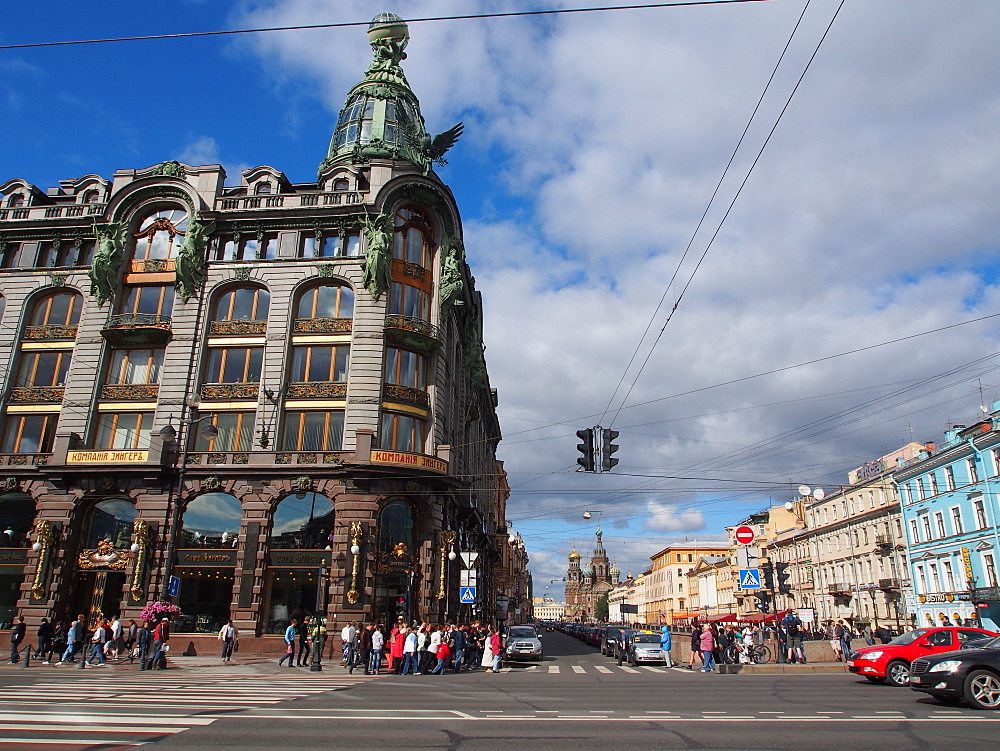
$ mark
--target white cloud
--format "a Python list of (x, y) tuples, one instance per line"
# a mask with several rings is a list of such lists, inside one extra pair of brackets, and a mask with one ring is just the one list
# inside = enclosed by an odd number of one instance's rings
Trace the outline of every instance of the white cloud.
[[(993, 361), (915, 384), (1000, 350), (1000, 333), (993, 322), (975, 325), (759, 378), (751, 376), (990, 314), (997, 310), (996, 199), (1000, 188), (1000, 65), (992, 32), (1000, 23), (1000, 6), (990, 0), (970, 0), (959, 15), (935, 0), (892, 0), (846, 6), (627, 400), (634, 408), (614, 413), (632, 383), (623, 374), (802, 6), (784, 3), (567, 15), (552, 18), (413, 23), (405, 68), (431, 131), (466, 121), (462, 145), (477, 169), (492, 168), (509, 194), (464, 204), (466, 248), (485, 301), (486, 354), (506, 439), (499, 448), (514, 485), (509, 516), (542, 520), (524, 538), (539, 570), (557, 570), (574, 539), (590, 539), (580, 526), (580, 504), (603, 509), (605, 528), (624, 522), (637, 544), (660, 545), (652, 535), (721, 528), (741, 514), (791, 497), (797, 484), (839, 484), (850, 469), (916, 438), (935, 440), (951, 418), (962, 422), (979, 407), (976, 379), (981, 377), (989, 399), (1000, 387)], [(257, 35), (250, 42), (271, 76), (313, 79), (335, 113), (368, 62), (363, 30), (357, 29)], [(836, 0), (815, 0), (722, 192), (628, 373), (635, 374), (836, 6)], [(621, 434), (618, 471), (602, 478), (573, 472), (577, 428), (613, 422)], [(278, 0), (258, 5), (246, 22), (261, 25), (308, 23), (328, 9), (321, 0)], [(405, 17), (468, 12), (464, 2), (399, 0), (394, 11)], [(352, 0), (337, 5), (342, 19), (374, 16), (371, 4)], [(452, 159), (441, 178), (468, 177), (462, 160)], [(479, 9), (528, 7), (526, 2), (486, 3)], [(504, 206), (517, 202), (518, 216), (504, 215)], [(611, 410), (604, 409), (622, 380)], [(637, 568), (643, 556), (627, 554)]]
[(647, 501), (647, 508), (651, 516), (646, 522), (646, 527), (653, 531), (666, 533), (691, 532), (702, 529), (706, 522), (700, 509), (690, 508), (679, 509), (678, 507), (653, 501)]

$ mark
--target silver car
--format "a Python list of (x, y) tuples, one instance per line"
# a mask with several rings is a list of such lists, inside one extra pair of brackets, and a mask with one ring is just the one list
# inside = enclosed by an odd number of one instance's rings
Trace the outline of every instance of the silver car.
[(540, 636), (534, 627), (529, 625), (509, 627), (503, 651), (503, 659), (507, 661), (541, 661), (543, 657), (543, 649)]

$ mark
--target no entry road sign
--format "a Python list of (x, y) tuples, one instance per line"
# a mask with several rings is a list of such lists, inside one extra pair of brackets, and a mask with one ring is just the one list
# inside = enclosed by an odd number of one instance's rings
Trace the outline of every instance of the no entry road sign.
[(744, 545), (748, 545), (753, 543), (755, 538), (754, 530), (749, 526), (744, 525), (738, 527), (735, 531), (735, 539), (737, 543)]

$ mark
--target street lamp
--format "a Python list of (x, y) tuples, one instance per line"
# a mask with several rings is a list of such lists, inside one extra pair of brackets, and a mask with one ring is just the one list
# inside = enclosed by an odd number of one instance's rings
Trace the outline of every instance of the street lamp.
[[(179, 422), (180, 432), (172, 426), (172, 416), (168, 419), (168, 424), (160, 429), (159, 436), (164, 443), (178, 442), (181, 448), (180, 465), (177, 469), (177, 482), (176, 495), (172, 483), (168, 495), (168, 505), (171, 509), (171, 519), (163, 580), (160, 596), (163, 600), (163, 583), (169, 584), (172, 574), (174, 558), (176, 553), (177, 541), (180, 520), (181, 498), (183, 491), (189, 449), (184, 430), (207, 420), (213, 420), (215, 415), (208, 415), (188, 421), (186, 416), (189, 406), (186, 402), (182, 407), (181, 418)], [(200, 433), (206, 440), (212, 440), (219, 435), (218, 428), (210, 422), (202, 427)]]

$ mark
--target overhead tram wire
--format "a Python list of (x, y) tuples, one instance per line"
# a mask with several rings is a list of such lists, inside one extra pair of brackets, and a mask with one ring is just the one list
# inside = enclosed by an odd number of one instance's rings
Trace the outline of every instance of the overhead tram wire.
[[(354, 21), (333, 23), (239, 29), (101, 38), (1, 45), (0, 50), (37, 48), (107, 43), (178, 39), (277, 32), (358, 27), (368, 27), (371, 21)], [(404, 20), (409, 24), (414, 23), (544, 16), (681, 7), (734, 5), (756, 3), (775, 2), (779, 0), (676, 0), (678, 1), (646, 4), (632, 4), (586, 8), (551, 9), (424, 17)]]
[(613, 425), (637, 382), (668, 325), (672, 319), (695, 276), (701, 267), (708, 253), (736, 203), (760, 159), (772, 138), (834, 24), (846, 0), (841, 0), (785, 103), (747, 172), (688, 279), (681, 291), (672, 309), (648, 352), (620, 406), (611, 422)]
[[(802, 10), (751, 114), (726, 165), (692, 234), (657, 305), (628, 362), (623, 370), (621, 377), (606, 405), (599, 421), (602, 422), (606, 414), (610, 409), (658, 314), (684, 263), (734, 161), (754, 121), (784, 59), (807, 10), (812, 0), (807, 0)], [(633, 387), (642, 371), (641, 367), (633, 382)], [(627, 400), (628, 393), (623, 401)]]

